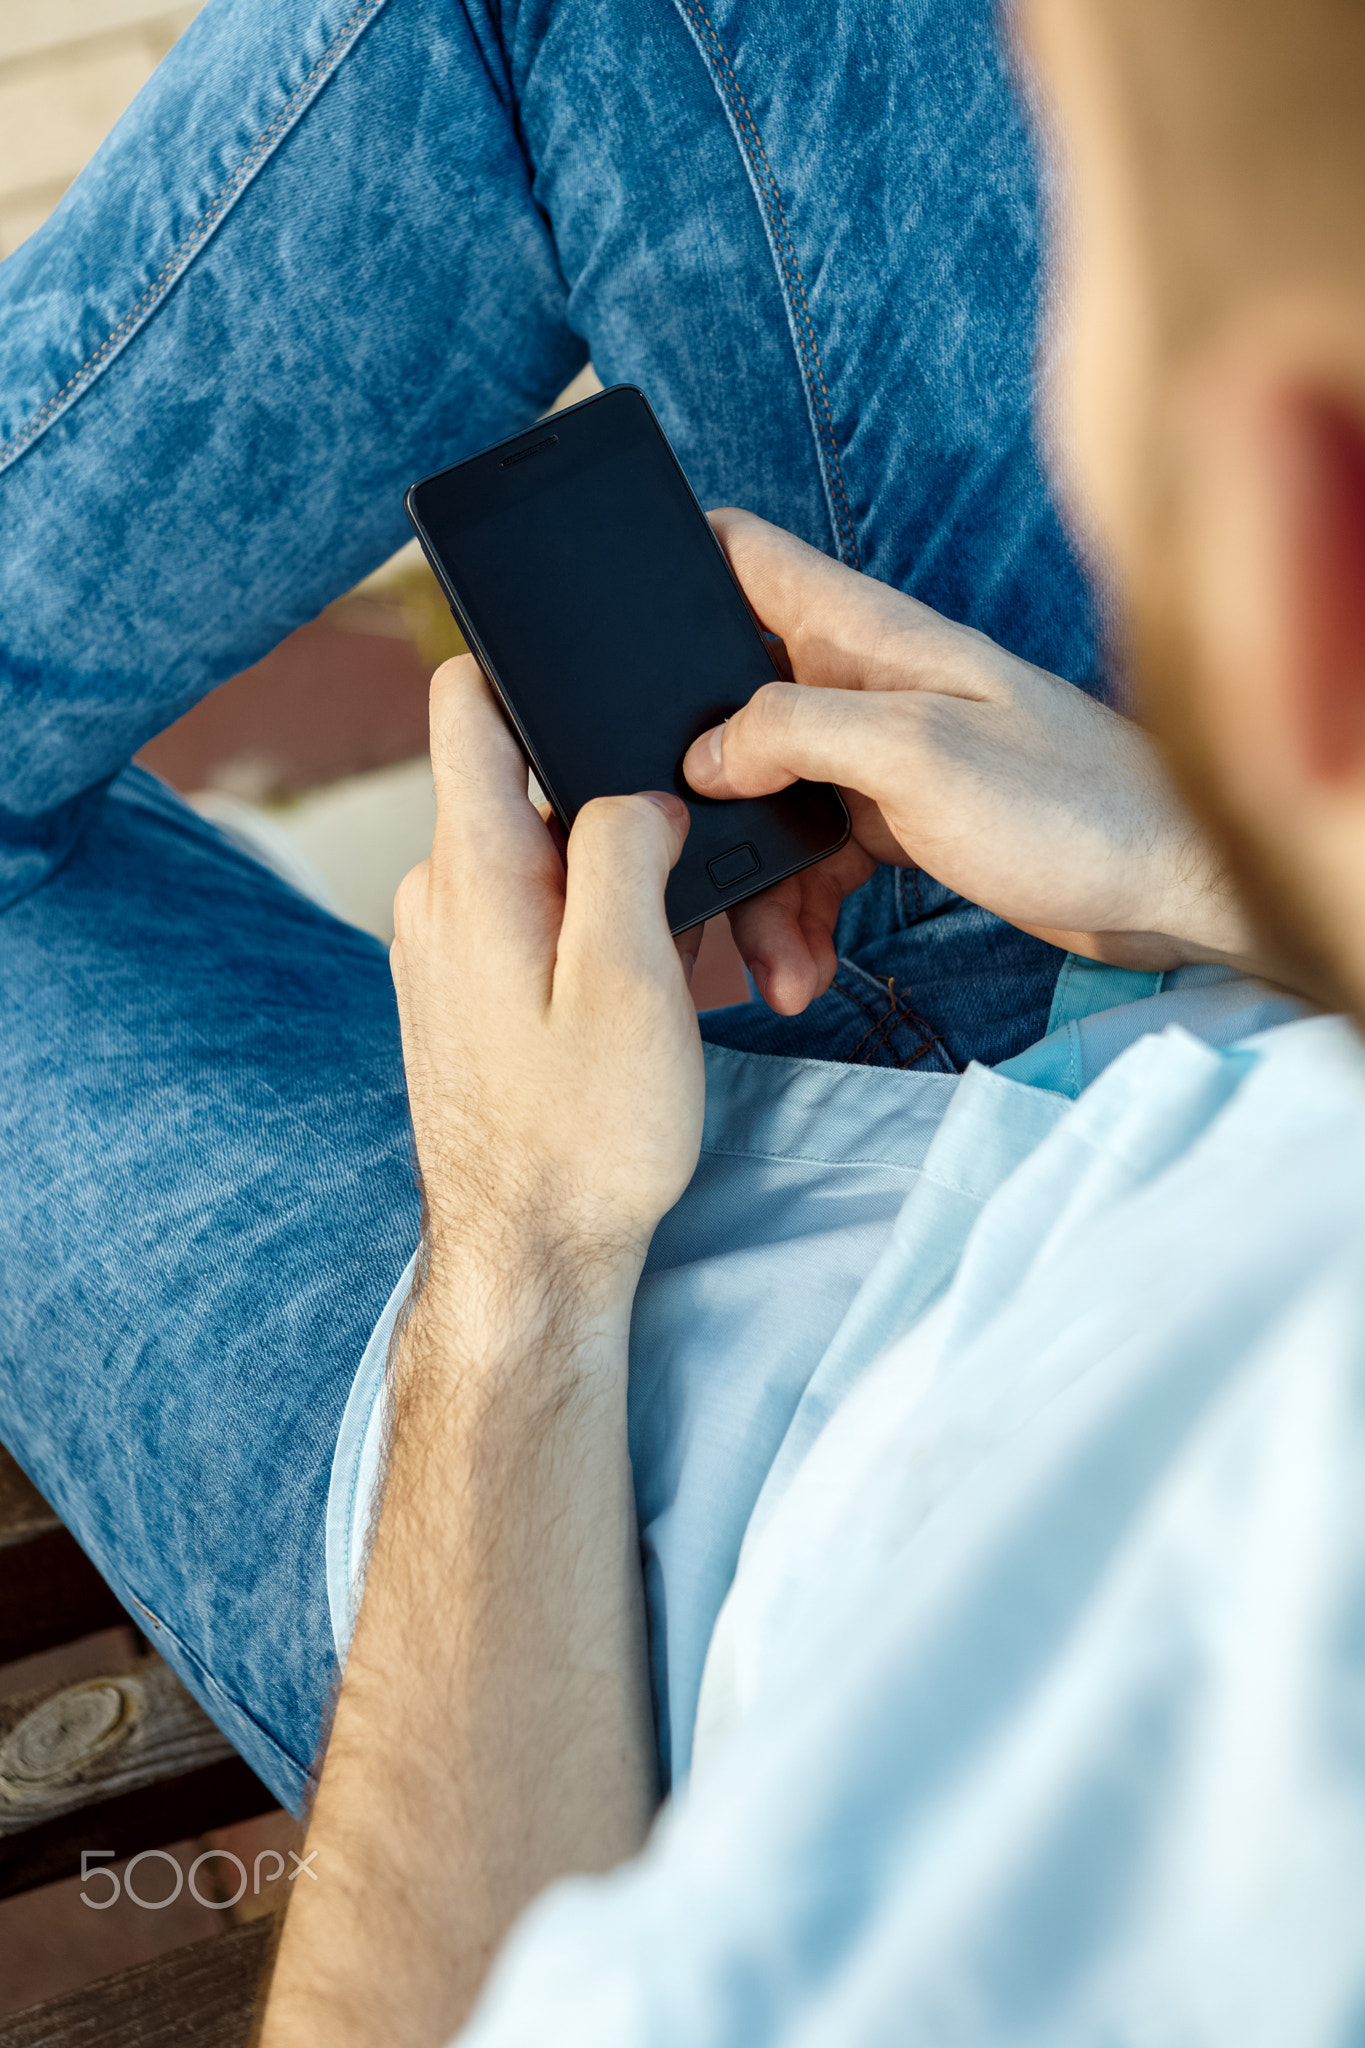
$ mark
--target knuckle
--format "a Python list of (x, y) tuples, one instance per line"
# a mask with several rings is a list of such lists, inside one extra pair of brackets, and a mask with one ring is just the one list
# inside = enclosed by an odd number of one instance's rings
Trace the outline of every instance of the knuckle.
[(457, 688), (478, 673), (477, 664), (473, 656), (466, 653), (448, 658), (435, 669), (432, 678), (432, 689), (447, 693)]
[(762, 686), (751, 700), (747, 709), (755, 736), (766, 743), (779, 743), (789, 732), (793, 722), (799, 686), (776, 681)]
[(424, 906), (427, 865), (425, 861), (407, 873), (396, 890), (393, 904), (395, 940), (400, 946), (411, 942)]
[(646, 798), (636, 795), (617, 794), (592, 799), (579, 814), (579, 824), (585, 824), (591, 834), (615, 834), (635, 829), (652, 809)]
[(766, 726), (784, 725), (790, 721), (790, 699), (793, 693), (793, 686), (780, 681), (764, 684), (752, 699), (750, 708), (755, 711), (759, 722)]

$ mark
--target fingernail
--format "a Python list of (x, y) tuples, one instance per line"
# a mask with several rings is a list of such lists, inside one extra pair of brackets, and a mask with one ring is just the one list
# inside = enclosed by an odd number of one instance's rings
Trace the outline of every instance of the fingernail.
[(722, 726), (716, 726), (698, 737), (689, 750), (687, 759), (692, 765), (688, 771), (690, 780), (712, 780), (720, 772), (722, 760)]
[(645, 791), (640, 793), (670, 816), (675, 818), (686, 814), (686, 805), (675, 795), (661, 791)]

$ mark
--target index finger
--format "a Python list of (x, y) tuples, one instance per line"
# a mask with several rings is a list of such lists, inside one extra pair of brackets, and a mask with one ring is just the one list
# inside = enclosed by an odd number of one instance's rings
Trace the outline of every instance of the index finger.
[(564, 916), (565, 866), (549, 829), (529, 799), (526, 763), (487, 682), (471, 656), (444, 663), (433, 678), (431, 692), (431, 749), (438, 814), (429, 865), (429, 885), (446, 896), (465, 945), (482, 949), (493, 972), (540, 972), (547, 993), (556, 940)]
[(433, 675), (430, 694), (430, 746), (437, 807), (436, 841), (444, 858), (460, 866), (475, 860), (481, 867), (509, 861), (518, 866), (529, 858), (538, 861), (550, 844), (546, 828), (529, 799), (526, 762), (474, 657), (466, 655), (445, 662)]
[(750, 604), (763, 626), (790, 644), (800, 636), (802, 626), (811, 611), (827, 603), (851, 572), (788, 532), (745, 510), (727, 507), (710, 511), (709, 519)]

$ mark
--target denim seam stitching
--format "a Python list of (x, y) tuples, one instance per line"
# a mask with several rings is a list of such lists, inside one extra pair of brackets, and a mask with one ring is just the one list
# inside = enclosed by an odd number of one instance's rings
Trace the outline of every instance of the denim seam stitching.
[(223, 1702), (247, 1721), (284, 1763), (300, 1773), (306, 1785), (312, 1775), (309, 1765), (296, 1757), (271, 1729), (220, 1680), (205, 1661), (159, 1613), (136, 1595), (120, 1575), (129, 1600), (180, 1653), (193, 1667), (208, 1691), (220, 1697)]
[(362, 0), (223, 185), (211, 204), (137, 301), (83, 365), (18, 434), (0, 448), (0, 468), (9, 467), (85, 391), (146, 322), (209, 239), (232, 205), (320, 90), (369, 21), (386, 4), (386, 0)]
[[(770, 226), (789, 301), (796, 315), (796, 331), (805, 374), (818, 383), (824, 424), (817, 423), (843, 511), (833, 507), (841, 556), (854, 568), (861, 568), (854, 524), (842, 473), (824, 370), (811, 317), (804, 278), (796, 256), (795, 245), (777, 182), (747, 101), (715, 29), (700, 0), (678, 0), (705, 44), (708, 40), (715, 54), (712, 68), (734, 116), (741, 143), (753, 169), (760, 199)], [(795, 294), (799, 294), (800, 308), (796, 308)]]
[[(843, 973), (838, 970), (831, 986), (836, 988), (870, 1020), (869, 1027), (842, 1060), (842, 1065), (871, 1064), (871, 1057), (860, 1061), (857, 1056), (875, 1032), (883, 1048), (890, 1051), (888, 1031), (897, 1018), (897, 1005), (892, 991), (889, 1010), (880, 1016), (875, 1016), (871, 1007), (848, 983)], [(839, 970), (848, 969), (873, 984), (884, 997), (887, 992), (887, 984), (874, 979), (863, 970), (840, 958), (838, 964)]]
[[(894, 989), (894, 977), (886, 983), (842, 956), (833, 984), (871, 1020), (868, 1028), (842, 1063), (864, 1065), (871, 1064), (871, 1054), (860, 1060), (857, 1055), (874, 1035), (884, 1050), (893, 1055), (891, 1032), (901, 1026), (912, 1024), (919, 1028), (921, 1035), (919, 1042), (910, 1053), (894, 1061), (898, 1070), (907, 1070), (930, 1050), (937, 1050), (950, 1074), (957, 1072), (939, 1033), (907, 1003), (903, 1009)], [(869, 1004), (847, 984), (846, 975), (858, 975), (880, 994), (889, 996), (889, 1007), (882, 1016), (874, 1016)]]

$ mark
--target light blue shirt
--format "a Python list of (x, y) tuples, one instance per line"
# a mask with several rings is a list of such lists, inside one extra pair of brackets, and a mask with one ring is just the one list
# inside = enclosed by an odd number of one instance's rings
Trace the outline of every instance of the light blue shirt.
[[(632, 1424), (661, 1716), (680, 1790), (642, 1859), (611, 1880), (558, 1886), (514, 1933), (469, 2035), (479, 2042), (1052, 2042), (1342, 2041), (1365, 1993), (1365, 1462), (1358, 1378), (1365, 1359), (1365, 1066), (1354, 1034), (1331, 1020), (1262, 1028), (1284, 1014), (1251, 986), (1200, 974), (1130, 1007), (1111, 1001), (1132, 986), (1080, 971), (1061, 991), (1050, 1038), (1006, 1069), (943, 1078), (709, 1054), (707, 1132), (697, 1183), (659, 1232), (632, 1331)], [(356, 1563), (373, 1397), (339, 1452), (333, 1602), (345, 1634), (346, 1570)]]

